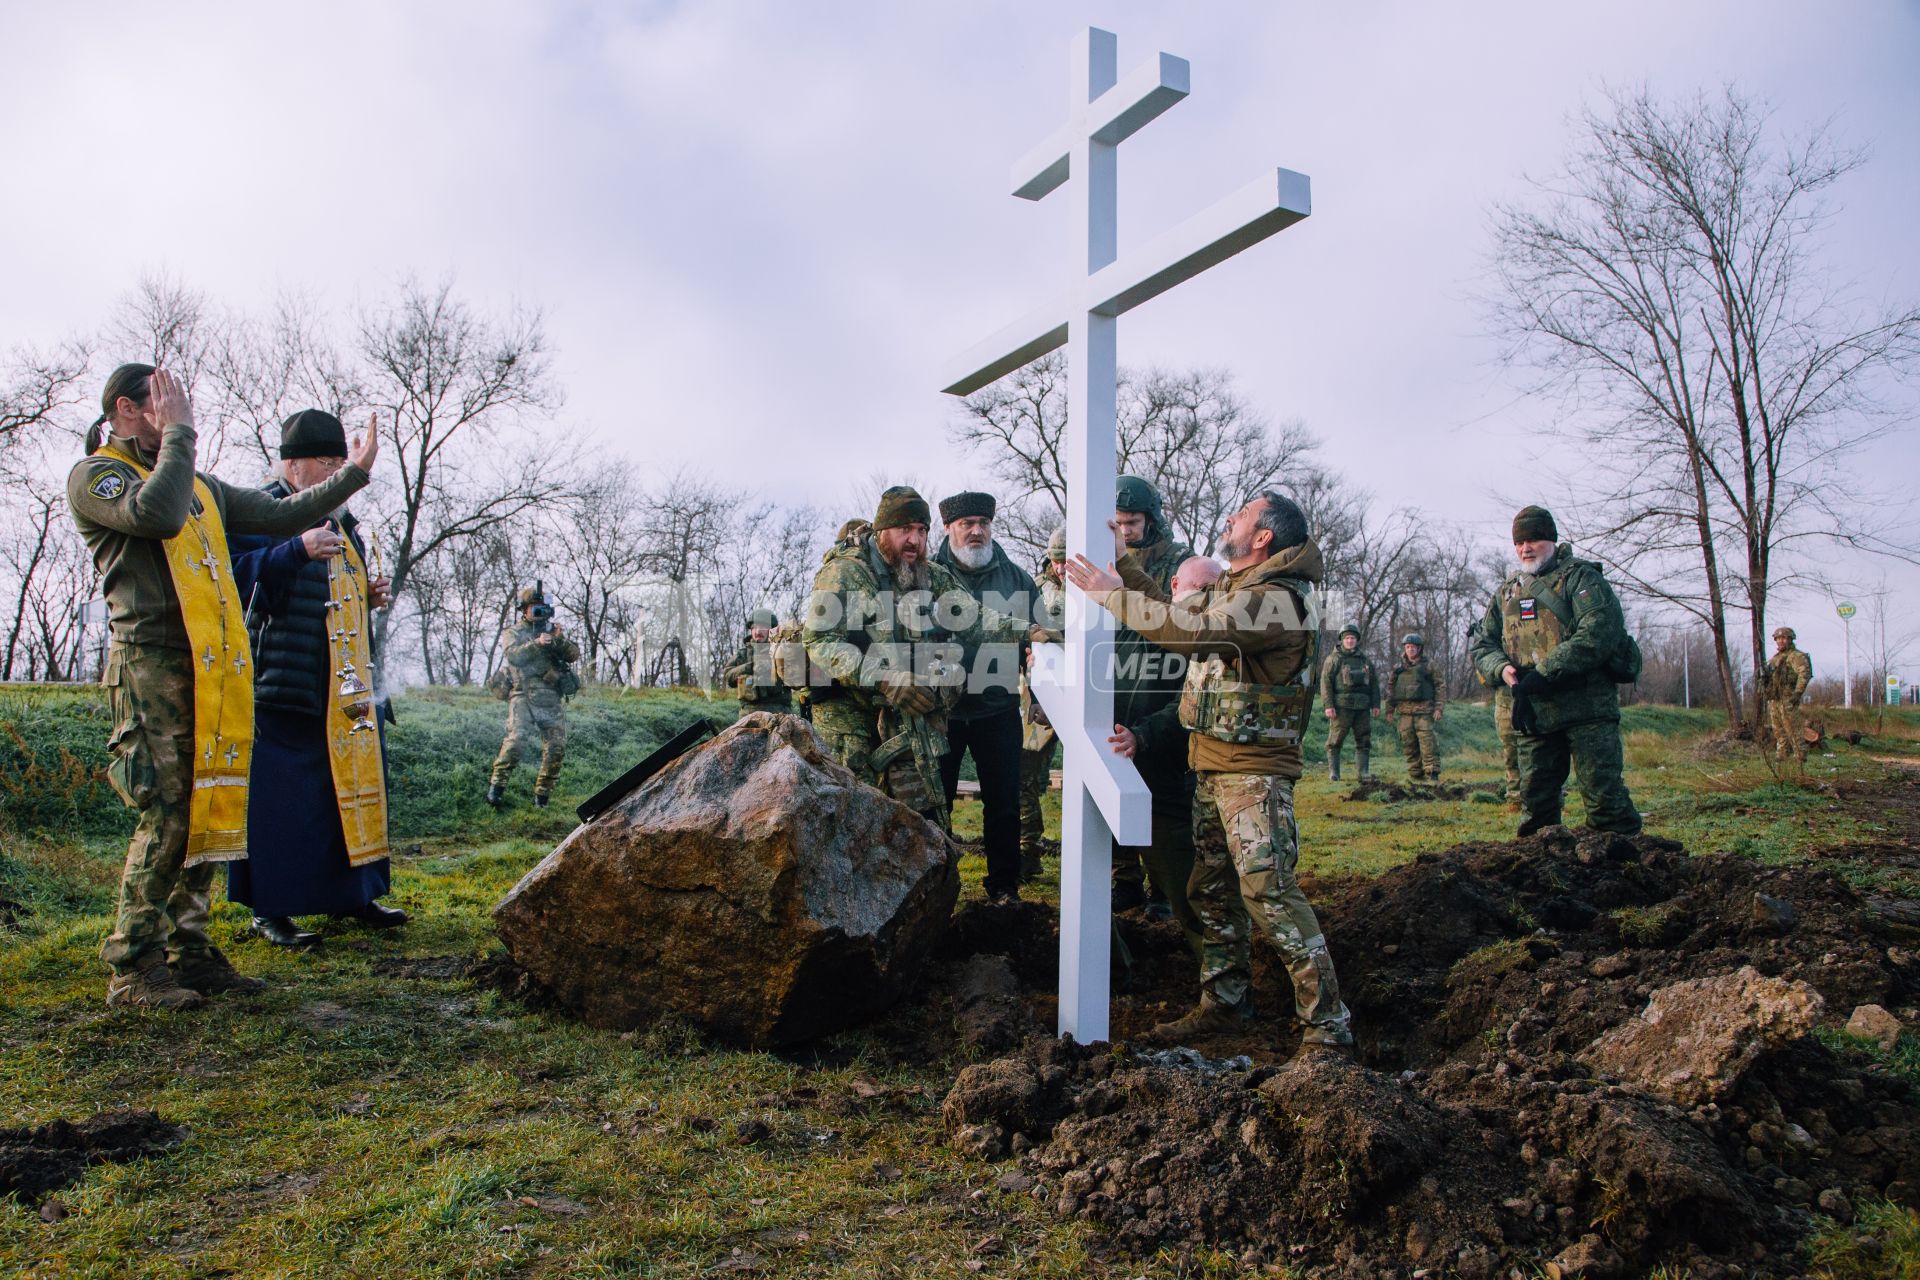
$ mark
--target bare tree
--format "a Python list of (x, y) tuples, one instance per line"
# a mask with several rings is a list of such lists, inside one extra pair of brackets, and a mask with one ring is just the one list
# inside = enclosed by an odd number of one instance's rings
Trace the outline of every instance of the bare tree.
[[(499, 448), (505, 428), (538, 426), (558, 407), (562, 396), (551, 378), (545, 338), (538, 312), (514, 311), (499, 320), (477, 315), (454, 296), (449, 282), (430, 288), (409, 279), (389, 306), (361, 316), (357, 341), (366, 402), (378, 412), (399, 483), (385, 520), (392, 544), (387, 565), (398, 598), (419, 565), (446, 548), (507, 523), (563, 492), (564, 452), (523, 438)], [(383, 616), (377, 630), (383, 643), (388, 623)]]
[[(1229, 513), (1264, 488), (1294, 489), (1319, 482), (1312, 458), (1318, 442), (1299, 421), (1272, 426), (1240, 396), (1229, 373), (1218, 369), (1154, 370), (1121, 372), (1116, 447), (1120, 472), (1140, 475), (1156, 484), (1173, 531), (1205, 553), (1210, 553)], [(1037, 555), (1065, 514), (1067, 489), (1062, 456), (1066, 415), (1066, 366), (1063, 354), (1055, 353), (1031, 363), (965, 399), (949, 428), (955, 442), (967, 450), (984, 452), (990, 472), (1007, 486), (998, 495), (1004, 514), (997, 521), (1009, 539)]]
[(8, 455), (15, 447), (39, 443), (46, 434), (59, 428), (62, 412), (86, 398), (82, 383), (91, 357), (86, 344), (75, 339), (46, 352), (23, 346), (10, 354), (0, 378), (0, 474), (8, 474)]
[(218, 327), (203, 359), (204, 383), (212, 393), (207, 407), (220, 421), (231, 444), (268, 467), (277, 459), (280, 423), (297, 410), (316, 407), (346, 421), (365, 398), (356, 374), (326, 334), (325, 321), (307, 296), (283, 292), (264, 321), (238, 314), (227, 316)]
[(1916, 559), (1885, 522), (1865, 518), (1843, 482), (1846, 455), (1891, 426), (1876, 391), (1920, 354), (1920, 310), (1889, 308), (1868, 316), (1847, 301), (1815, 263), (1816, 241), (1830, 214), (1823, 196), (1864, 158), (1835, 144), (1823, 129), (1776, 145), (1765, 107), (1729, 88), (1720, 96), (1663, 104), (1644, 89), (1615, 93), (1581, 119), (1566, 172), (1540, 185), (1540, 207), (1504, 206), (1496, 213), (1493, 315), (1510, 342), (1508, 356), (1542, 372), (1543, 385), (1588, 409), (1580, 480), (1597, 495), (1582, 505), (1589, 538), (1631, 590), (1685, 609), (1708, 625), (1730, 722), (1742, 720), (1728, 614), (1746, 612), (1751, 669), (1764, 666), (1768, 594), (1786, 579), (1775, 554), (1796, 541), (1819, 540)]

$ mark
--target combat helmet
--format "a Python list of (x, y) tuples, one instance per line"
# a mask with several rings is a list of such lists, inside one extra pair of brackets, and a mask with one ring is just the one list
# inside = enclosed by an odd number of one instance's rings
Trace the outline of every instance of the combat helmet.
[(1773, 639), (1778, 639), (1784, 637), (1791, 642), (1797, 641), (1797, 635), (1793, 628), (1783, 626), (1777, 628), (1771, 633)]
[(1156, 527), (1164, 528), (1165, 522), (1162, 497), (1156, 487), (1144, 478), (1128, 474), (1122, 474), (1117, 478), (1116, 488), (1115, 511), (1146, 514)]
[(1401, 642), (1403, 646), (1408, 645), (1413, 645), (1424, 650), (1424, 638), (1421, 633), (1415, 632), (1409, 632), (1404, 635)]
[(763, 626), (770, 630), (779, 627), (778, 618), (772, 610), (764, 608), (752, 610), (749, 621), (749, 627)]
[(1362, 638), (1360, 630), (1355, 624), (1349, 622), (1341, 628), (1338, 634), (1339, 639), (1349, 635), (1355, 636), (1356, 642)]

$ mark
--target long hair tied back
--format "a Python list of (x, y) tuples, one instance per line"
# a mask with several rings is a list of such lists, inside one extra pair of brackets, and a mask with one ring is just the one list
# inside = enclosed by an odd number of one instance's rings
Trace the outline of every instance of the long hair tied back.
[(86, 454), (93, 455), (104, 441), (105, 433), (102, 428), (113, 416), (118, 399), (125, 396), (138, 404), (145, 404), (149, 396), (149, 379), (156, 369), (153, 365), (135, 362), (119, 365), (109, 376), (102, 394), (102, 413), (88, 428), (83, 439)]

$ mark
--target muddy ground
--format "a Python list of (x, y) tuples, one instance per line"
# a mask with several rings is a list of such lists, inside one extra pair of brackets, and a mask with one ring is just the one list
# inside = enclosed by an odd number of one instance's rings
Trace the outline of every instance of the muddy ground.
[(90, 1165), (136, 1159), (166, 1151), (186, 1140), (187, 1131), (149, 1111), (121, 1111), (104, 1113), (75, 1123), (60, 1119), (34, 1128), (0, 1129), (0, 1196), (10, 1195), (45, 1208), (49, 1194), (78, 1182)]
[[(1670, 840), (1552, 830), (1522, 841), (1463, 845), (1372, 878), (1310, 883), (1359, 1035), (1358, 1061), (1297, 1051), (1284, 974), (1256, 950), (1256, 1019), (1243, 1031), (1173, 1050), (1144, 1048), (1140, 1033), (1192, 1005), (1195, 966), (1175, 925), (1123, 915), (1119, 930), (1135, 964), (1116, 981), (1112, 1045), (1078, 1046), (1053, 1039), (1057, 913), (1041, 903), (964, 906), (925, 984), (862, 1042), (859, 1054), (925, 1067), (967, 1060), (942, 1108), (952, 1142), (1001, 1165), (1000, 1188), (1035, 1197), (1060, 1216), (1104, 1223), (1116, 1252), (1226, 1253), (1253, 1269), (1277, 1263), (1314, 1278), (1519, 1277), (1638, 1277), (1667, 1262), (1697, 1279), (1798, 1276), (1815, 1217), (1846, 1223), (1863, 1196), (1920, 1207), (1920, 1100), (1900, 1076), (1811, 1036), (1759, 1037), (1721, 1086), (1676, 1100), (1582, 1062), (1583, 1051), (1679, 983), (1738, 974), (1805, 984), (1822, 1026), (1839, 1027), (1859, 1004), (1878, 1004), (1920, 1028), (1920, 935), (1909, 899), (1859, 892), (1831, 867), (1920, 870), (1920, 782), (1835, 796), (1837, 803), (1871, 808), (1888, 837), (1785, 868), (1685, 850)], [(474, 978), (538, 999), (496, 959)], [(798, 1053), (829, 1064), (832, 1049)]]

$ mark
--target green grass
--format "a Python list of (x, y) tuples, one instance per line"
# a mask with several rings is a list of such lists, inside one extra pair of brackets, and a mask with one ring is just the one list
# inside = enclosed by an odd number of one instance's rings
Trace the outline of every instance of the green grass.
[[(97, 690), (0, 690), (0, 753), (14, 743), (6, 769), (40, 768), (40, 790), (11, 792), (0, 818), (0, 893), (17, 919), (0, 929), (0, 1125), (33, 1124), (123, 1106), (149, 1107), (193, 1130), (188, 1142), (163, 1158), (95, 1168), (61, 1196), (71, 1214), (50, 1224), (16, 1201), (0, 1201), (0, 1273), (40, 1275), (716, 1275), (751, 1267), (779, 1275), (1151, 1276), (1234, 1274), (1233, 1259), (1107, 1261), (1092, 1228), (1056, 1220), (1044, 1205), (994, 1189), (999, 1171), (948, 1149), (936, 1114), (955, 1065), (895, 1067), (881, 1043), (859, 1032), (836, 1038), (817, 1062), (721, 1050), (674, 1026), (621, 1036), (527, 1009), (457, 977), (419, 978), (378, 971), (384, 960), (481, 956), (496, 949), (489, 910), (572, 824), (571, 807), (697, 713), (730, 720), (734, 705), (682, 693), (592, 693), (573, 704), (569, 759), (553, 810), (526, 808), (529, 768), (516, 775), (515, 809), (496, 816), (480, 800), (505, 708), (473, 691), (425, 691), (404, 696), (390, 741), (395, 775), (395, 895), (415, 922), (391, 935), (320, 921), (321, 950), (297, 955), (236, 938), (247, 912), (219, 901), (213, 932), (242, 968), (270, 981), (268, 993), (183, 1015), (109, 1014), (98, 955), (131, 816), (95, 779), (108, 726)], [(1871, 830), (1829, 809), (1822, 793), (1775, 785), (1755, 754), (1700, 754), (1711, 714), (1629, 708), (1631, 781), (1654, 829), (1712, 849), (1752, 835), (1751, 856), (1782, 860)], [(1322, 871), (1376, 871), (1466, 839), (1507, 839), (1515, 820), (1495, 805), (1449, 802), (1359, 803), (1342, 800), (1315, 768), (1298, 792), (1307, 866)], [(1448, 779), (1495, 785), (1500, 766), (1487, 710), (1458, 704), (1441, 724)], [(1884, 734), (1834, 756), (1843, 777), (1882, 777), (1876, 757), (1908, 751)], [(1863, 1205), (1861, 1218), (1888, 1258), (1909, 1245), (1912, 1221)], [(1833, 1280), (1881, 1272), (1845, 1270), (1859, 1227), (1829, 1236)], [(978, 803), (963, 800), (954, 816), (961, 834), (978, 833)], [(979, 894), (980, 858), (963, 861), (964, 893)], [(1907, 1040), (1888, 1063), (1909, 1072), (1920, 1049)], [(1390, 731), (1375, 741), (1382, 773), (1395, 762)], [(742, 1143), (736, 1125), (766, 1123), (765, 1140)], [(882, 1101), (862, 1096), (867, 1082), (895, 1087)], [(974, 1253), (989, 1232), (1002, 1246)]]

